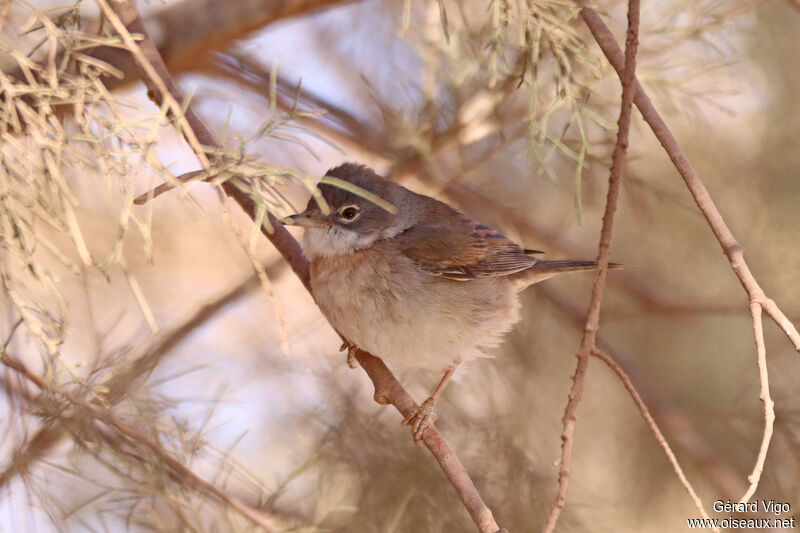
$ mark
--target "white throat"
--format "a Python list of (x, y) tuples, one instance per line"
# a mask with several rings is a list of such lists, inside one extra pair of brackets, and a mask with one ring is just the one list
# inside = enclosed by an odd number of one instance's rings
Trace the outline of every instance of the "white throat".
[(339, 227), (333, 226), (328, 228), (305, 228), (303, 243), (303, 250), (308, 259), (312, 260), (319, 257), (330, 257), (345, 254), (349, 254), (369, 246), (379, 239), (382, 235), (365, 235)]

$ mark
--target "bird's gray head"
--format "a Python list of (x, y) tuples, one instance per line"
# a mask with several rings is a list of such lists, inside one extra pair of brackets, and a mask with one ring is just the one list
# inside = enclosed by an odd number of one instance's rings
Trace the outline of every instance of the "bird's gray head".
[(352, 163), (345, 163), (326, 172), (326, 176), (337, 178), (364, 190), (384, 201), (379, 203), (334, 185), (323, 183), (318, 187), (329, 208), (329, 213), (325, 214), (313, 197), (309, 201), (304, 212), (283, 218), (281, 223), (305, 227), (303, 245), (306, 255), (311, 259), (320, 256), (331, 256), (349, 253), (369, 246), (379, 239), (390, 238), (411, 226), (412, 211), (407, 209), (412, 192), (383, 178), (365, 166)]

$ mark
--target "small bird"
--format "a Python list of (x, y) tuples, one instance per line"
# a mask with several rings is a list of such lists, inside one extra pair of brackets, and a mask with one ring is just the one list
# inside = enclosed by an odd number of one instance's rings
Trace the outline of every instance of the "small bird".
[[(484, 350), (496, 346), (520, 317), (517, 293), (530, 285), (564, 272), (593, 270), (595, 261), (566, 260), (542, 261), (492, 228), (474, 221), (452, 207), (433, 198), (413, 192), (382, 177), (365, 166), (347, 162), (326, 173), (368, 193), (357, 194), (328, 183), (319, 184), (319, 191), (330, 209), (327, 215), (312, 196), (304, 212), (283, 218), (282, 223), (304, 227), (303, 250), (310, 262), (310, 280), (314, 298), (322, 312), (345, 340), (350, 365), (355, 346), (388, 362), (444, 373), (433, 393), (402, 423), (411, 427), (415, 443), (420, 443), (426, 428), (436, 420), (435, 405), (459, 364), (484, 355)], [(378, 203), (370, 194), (385, 201)]]

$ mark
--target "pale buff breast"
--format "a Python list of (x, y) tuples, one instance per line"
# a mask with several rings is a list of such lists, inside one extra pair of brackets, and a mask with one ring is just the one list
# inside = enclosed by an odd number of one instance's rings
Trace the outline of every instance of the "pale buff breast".
[(315, 257), (311, 263), (311, 285), (319, 307), (337, 330), (355, 345), (389, 362), (441, 372), (457, 361), (465, 361), (484, 355), (481, 349), (497, 345), (502, 337), (519, 318), (519, 304), (510, 282), (504, 278), (486, 278), (464, 282), (439, 278), (421, 270), (407, 257), (389, 248), (385, 241), (378, 241), (371, 247), (349, 253)]

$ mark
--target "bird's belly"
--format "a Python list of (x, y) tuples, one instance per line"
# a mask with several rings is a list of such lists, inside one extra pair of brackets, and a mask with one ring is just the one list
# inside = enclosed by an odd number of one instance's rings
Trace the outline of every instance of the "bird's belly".
[(389, 362), (441, 372), (457, 362), (483, 355), (482, 349), (496, 345), (518, 318), (518, 302), (509, 282), (503, 278), (487, 278), (465, 282), (439, 278), (421, 270), (406, 257), (388, 255), (378, 250), (362, 250), (351, 254), (315, 259), (311, 266), (311, 282), (314, 295), (320, 308), (334, 327), (353, 344)]

